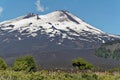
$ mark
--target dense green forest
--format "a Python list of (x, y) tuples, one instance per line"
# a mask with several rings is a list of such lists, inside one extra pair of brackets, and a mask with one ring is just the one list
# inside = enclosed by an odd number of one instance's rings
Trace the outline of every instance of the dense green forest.
[(95, 55), (97, 55), (99, 57), (110, 58), (111, 59), (120, 60), (120, 41), (112, 41), (114, 42), (109, 42), (101, 45), (96, 51)]

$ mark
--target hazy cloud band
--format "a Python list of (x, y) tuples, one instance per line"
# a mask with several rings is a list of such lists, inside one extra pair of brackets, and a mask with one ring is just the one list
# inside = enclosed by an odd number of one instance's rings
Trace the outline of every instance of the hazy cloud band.
[(2, 6), (1, 8), (0, 6), (0, 16), (2, 14), (3, 10)]
[(37, 0), (35, 4), (36, 4), (37, 11), (42, 12), (44, 12), (45, 9), (44, 8), (41, 4), (40, 0)]

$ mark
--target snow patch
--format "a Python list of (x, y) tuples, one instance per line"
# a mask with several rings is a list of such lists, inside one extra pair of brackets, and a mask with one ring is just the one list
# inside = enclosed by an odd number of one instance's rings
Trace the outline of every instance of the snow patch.
[(31, 36), (36, 37), (37, 35), (37, 33), (32, 33)]
[(18, 37), (18, 40), (22, 40), (21, 37)]

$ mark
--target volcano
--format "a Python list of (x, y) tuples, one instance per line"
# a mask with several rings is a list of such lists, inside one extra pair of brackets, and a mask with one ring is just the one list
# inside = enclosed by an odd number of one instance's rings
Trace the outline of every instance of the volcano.
[[(47, 14), (45, 15), (40, 15), (32, 13), (10, 20), (6, 21), (0, 22), (0, 56), (4, 57), (8, 63), (10, 63), (17, 57), (25, 55), (32, 55), (36, 57), (38, 63), (44, 67), (46, 66), (53, 67), (62, 67), (60, 68), (67, 66), (65, 67), (71, 66), (70, 64), (70, 60), (77, 57), (83, 57), (87, 59), (91, 62), (96, 65), (100, 65), (96, 62), (96, 58), (99, 61), (104, 61), (104, 60), (100, 58), (100, 59), (93, 55), (94, 52), (96, 48), (100, 46), (103, 42), (104, 43), (116, 40), (120, 40), (120, 36), (109, 34), (101, 30), (96, 28), (85, 22), (81, 19), (75, 16), (69, 12), (68, 11), (60, 10), (59, 11), (55, 11)], [(110, 63), (114, 61), (112, 60), (108, 61)]]

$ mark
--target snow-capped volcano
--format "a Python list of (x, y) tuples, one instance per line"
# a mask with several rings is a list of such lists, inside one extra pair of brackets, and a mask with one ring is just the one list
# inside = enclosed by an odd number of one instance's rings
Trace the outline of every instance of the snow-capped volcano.
[(6, 21), (0, 23), (0, 44), (2, 49), (3, 47), (3, 51), (7, 45), (7, 48), (12, 47), (16, 47), (10, 50), (21, 50), (25, 49), (22, 47), (27, 46), (24, 48), (27, 48), (34, 51), (35, 50), (50, 48), (55, 49), (58, 47), (63, 48), (72, 48), (77, 49), (90, 48), (94, 48), (99, 45), (99, 44), (118, 39), (120, 39), (120, 36), (112, 35), (106, 33), (88, 24), (82, 20), (70, 13), (66, 11), (61, 10), (59, 11), (55, 11), (51, 13), (44, 15), (39, 15), (31, 13), (27, 15), (19, 17), (18, 18)]
[(69, 32), (69, 29), (71, 29), (78, 33), (83, 32), (83, 30), (85, 31), (89, 31), (95, 33), (93, 34), (98, 34), (105, 33), (100, 30), (96, 28), (95, 28), (88, 24), (84, 22), (80, 19), (68, 12), (64, 11), (56, 11), (51, 13), (50, 13), (46, 15), (38, 15), (31, 13), (25, 16), (20, 17), (13, 20), (7, 21), (0, 23), (1, 29), (4, 30), (9, 30), (11, 32), (17, 30), (20, 32), (22, 32), (27, 29), (30, 34), (35, 32), (41, 29), (41, 27), (43, 27), (47, 33), (52, 32), (52, 31), (54, 32), (56, 31), (53, 31), (53, 27), (57, 29), (58, 34), (60, 33), (59, 30), (63, 30), (64, 31)]

